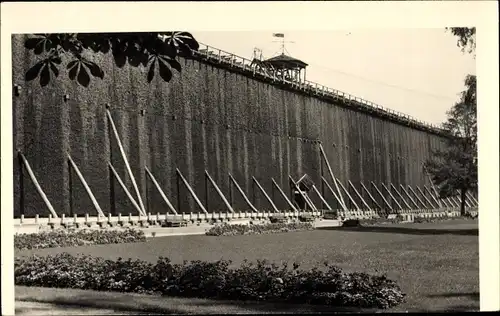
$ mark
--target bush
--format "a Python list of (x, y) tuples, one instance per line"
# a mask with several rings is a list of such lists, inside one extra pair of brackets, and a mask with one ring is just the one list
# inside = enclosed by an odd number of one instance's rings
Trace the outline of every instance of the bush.
[(99, 244), (127, 243), (134, 242), (140, 242), (147, 241), (144, 232), (140, 230), (129, 229), (123, 230), (91, 230), (69, 231), (60, 229), (53, 231), (28, 234), (16, 234), (14, 237), (14, 248), (18, 250), (49, 248), (75, 246)]
[(233, 224), (233, 225), (226, 223), (212, 227), (206, 232), (206, 235), (211, 236), (231, 236), (238, 235), (261, 234), (269, 234), (285, 232), (296, 231), (310, 230), (315, 229), (311, 223), (291, 222), (293, 223), (278, 223), (256, 224), (245, 225), (241, 224)]
[(297, 263), (290, 269), (285, 262), (281, 267), (262, 260), (255, 264), (245, 261), (239, 268), (230, 268), (231, 261), (220, 260), (215, 262), (192, 261), (181, 264), (172, 264), (169, 259), (160, 257), (155, 265), (139, 260), (109, 260), (88, 256), (78, 256), (62, 253), (54, 256), (40, 257), (35, 255), (27, 258), (15, 258), (15, 285), (86, 289), (105, 291), (131, 292), (171, 296), (222, 299), (251, 300), (331, 305), (340, 307), (389, 308), (397, 305), (404, 301), (405, 295), (396, 283), (383, 276), (374, 276), (363, 273), (344, 273), (338, 268), (325, 262), (325, 269), (300, 270)]

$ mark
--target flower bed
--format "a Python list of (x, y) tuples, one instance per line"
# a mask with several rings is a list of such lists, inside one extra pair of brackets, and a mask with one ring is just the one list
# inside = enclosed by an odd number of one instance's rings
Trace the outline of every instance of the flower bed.
[(230, 268), (231, 262), (222, 260), (214, 262), (191, 261), (172, 265), (169, 259), (160, 257), (156, 264), (138, 260), (106, 260), (102, 258), (87, 256), (75, 256), (65, 253), (54, 256), (15, 258), (15, 285), (84, 289), (166, 295), (171, 296), (238, 300), (252, 300), (331, 305), (340, 307), (389, 308), (404, 302), (405, 295), (394, 281), (387, 279), (385, 275), (377, 276), (360, 273), (346, 273), (334, 266), (325, 263), (325, 269), (300, 270), (296, 263), (290, 269), (285, 262), (281, 267), (260, 260), (256, 264), (245, 261), (239, 268)]
[(14, 248), (17, 250), (50, 248), (101, 244), (124, 243), (147, 241), (144, 232), (140, 230), (128, 229), (125, 230), (81, 230), (77, 231), (57, 230), (53, 231), (28, 234), (16, 234), (14, 237)]
[(215, 226), (209, 229), (206, 233), (206, 235), (211, 236), (232, 236), (237, 235), (260, 234), (268, 234), (295, 231), (311, 230), (314, 229), (313, 225), (311, 223), (293, 222), (291, 223), (278, 223), (256, 224), (245, 225), (239, 224), (234, 224), (232, 225), (227, 223), (220, 225)]

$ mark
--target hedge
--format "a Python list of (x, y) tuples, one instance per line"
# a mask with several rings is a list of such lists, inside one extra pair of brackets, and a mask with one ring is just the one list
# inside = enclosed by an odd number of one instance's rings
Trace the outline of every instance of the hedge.
[(296, 231), (311, 230), (315, 227), (310, 223), (293, 222), (291, 223), (277, 223), (255, 224), (246, 225), (240, 224), (233, 224), (233, 225), (226, 223), (212, 227), (206, 232), (206, 235), (211, 236), (230, 236), (239, 235), (262, 234), (269, 234)]
[(107, 260), (103, 258), (64, 253), (51, 256), (36, 256), (15, 258), (15, 285), (84, 289), (155, 294), (170, 296), (239, 300), (266, 301), (330, 305), (340, 307), (380, 308), (384, 309), (403, 303), (405, 295), (394, 281), (387, 279), (385, 275), (375, 276), (362, 273), (344, 273), (337, 267), (325, 263), (325, 269), (300, 270), (298, 263), (289, 268), (285, 262), (281, 267), (263, 260), (251, 263), (245, 260), (239, 268), (230, 268), (231, 261), (220, 260), (215, 262), (192, 261), (179, 264), (172, 264), (169, 259), (160, 257), (155, 265), (141, 260)]
[(14, 247), (16, 250), (35, 249), (89, 245), (102, 244), (126, 243), (135, 242), (140, 242), (147, 241), (144, 232), (140, 230), (129, 229), (123, 230), (90, 230), (68, 231), (63, 229), (45, 232), (26, 234), (16, 234), (14, 237)]

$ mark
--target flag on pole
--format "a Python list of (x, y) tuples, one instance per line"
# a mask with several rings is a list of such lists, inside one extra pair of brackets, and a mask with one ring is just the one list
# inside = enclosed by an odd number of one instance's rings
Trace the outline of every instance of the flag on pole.
[(273, 37), (275, 37), (284, 38), (284, 34), (282, 33), (273, 33)]

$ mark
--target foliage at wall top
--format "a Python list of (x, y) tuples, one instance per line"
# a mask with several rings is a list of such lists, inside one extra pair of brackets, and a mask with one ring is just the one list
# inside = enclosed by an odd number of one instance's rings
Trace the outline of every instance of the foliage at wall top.
[(28, 36), (24, 43), (25, 48), (34, 53), (40, 60), (25, 73), (25, 79), (29, 82), (38, 78), (41, 86), (47, 86), (50, 81), (58, 77), (63, 67), (67, 69), (68, 77), (84, 87), (88, 87), (92, 77), (103, 79), (105, 74), (99, 65), (97, 55), (111, 53), (117, 67), (122, 68), (127, 64), (133, 67), (140, 67), (149, 68), (147, 72), (147, 81), (151, 82), (157, 72), (166, 83), (172, 79), (172, 68), (181, 72), (181, 66), (177, 59), (178, 56), (185, 57), (190, 57), (193, 50), (198, 50), (199, 45), (195, 38), (189, 32), (175, 31), (173, 32), (122, 33), (68, 33), (46, 34), (32, 34)]

